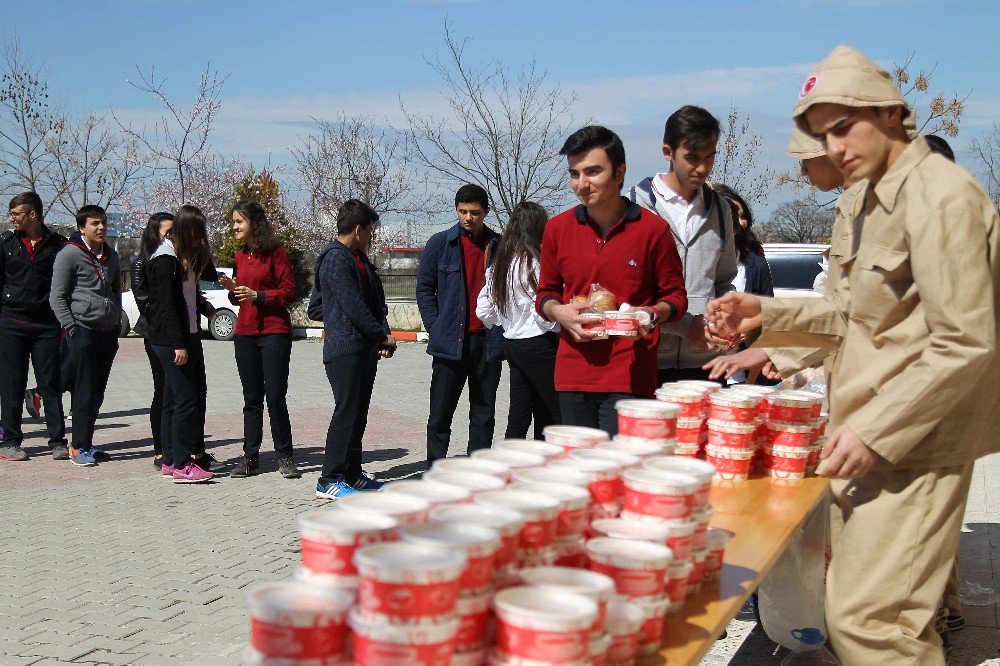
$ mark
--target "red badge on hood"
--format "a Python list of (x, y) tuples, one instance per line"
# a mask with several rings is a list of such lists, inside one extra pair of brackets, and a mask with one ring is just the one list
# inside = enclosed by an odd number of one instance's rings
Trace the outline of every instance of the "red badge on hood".
[(801, 87), (800, 94), (800, 99), (804, 98), (814, 89), (818, 82), (818, 76), (812, 75), (804, 81)]

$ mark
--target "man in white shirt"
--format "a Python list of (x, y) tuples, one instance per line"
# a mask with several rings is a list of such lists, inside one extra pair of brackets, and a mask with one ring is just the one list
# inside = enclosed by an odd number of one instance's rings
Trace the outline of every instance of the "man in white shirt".
[(644, 179), (629, 190), (627, 198), (668, 221), (682, 262), (688, 299), (688, 313), (676, 323), (663, 323), (658, 355), (659, 383), (684, 379), (707, 379), (709, 373), (701, 367), (731, 345), (728, 341), (713, 336), (705, 326), (704, 315), (707, 302), (733, 290), (739, 262), (735, 245), (730, 205), (706, 184), (714, 163), (718, 139), (721, 129), (718, 121), (704, 108), (687, 105), (674, 112), (666, 121), (662, 150), (664, 156), (670, 163), (670, 170)]

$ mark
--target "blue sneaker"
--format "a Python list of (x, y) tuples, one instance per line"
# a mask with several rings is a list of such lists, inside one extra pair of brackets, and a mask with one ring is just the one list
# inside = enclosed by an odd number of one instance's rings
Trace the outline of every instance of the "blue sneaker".
[(316, 490), (316, 497), (323, 499), (335, 499), (357, 493), (358, 491), (345, 481), (342, 480), (337, 482), (330, 482), (325, 484), (321, 483), (317, 483)]
[(70, 447), (69, 452), (69, 456), (72, 464), (79, 466), (92, 466), (96, 465), (96, 461), (93, 455), (92, 451), (77, 449)]
[(378, 490), (382, 488), (384, 484), (369, 477), (362, 472), (358, 478), (354, 482), (350, 484), (352, 488), (359, 491), (374, 490)]

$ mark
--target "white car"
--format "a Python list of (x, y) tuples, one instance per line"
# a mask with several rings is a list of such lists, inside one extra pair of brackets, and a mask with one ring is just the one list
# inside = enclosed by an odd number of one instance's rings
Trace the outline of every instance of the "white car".
[[(229, 302), (229, 292), (222, 287), (217, 280), (213, 282), (201, 280), (199, 284), (199, 290), (203, 292), (208, 301), (215, 307), (216, 313), (210, 320), (204, 316), (200, 316), (201, 328), (209, 331), (216, 340), (225, 341), (232, 340), (234, 334), (236, 319), (240, 307)], [(127, 291), (122, 294), (123, 315), (120, 335), (124, 337), (129, 333), (138, 319), (139, 315), (134, 296), (131, 291)], [(219, 272), (232, 277), (232, 268), (217, 268)]]
[(824, 252), (829, 249), (829, 245), (821, 244), (763, 243), (764, 253), (772, 274), (775, 297), (812, 297), (819, 298), (824, 295), (813, 290), (813, 285), (816, 277), (823, 269), (821, 264)]

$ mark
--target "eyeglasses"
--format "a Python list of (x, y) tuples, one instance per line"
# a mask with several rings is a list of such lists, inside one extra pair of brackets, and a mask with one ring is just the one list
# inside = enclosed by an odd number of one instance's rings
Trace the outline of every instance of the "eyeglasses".
[(20, 219), (28, 215), (30, 211), (23, 211), (9, 210), (9, 218)]

